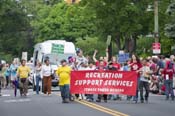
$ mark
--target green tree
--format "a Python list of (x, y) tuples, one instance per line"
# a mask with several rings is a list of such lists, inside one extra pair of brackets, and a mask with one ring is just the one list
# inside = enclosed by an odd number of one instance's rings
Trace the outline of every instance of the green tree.
[(19, 5), (19, 4), (16, 3), (16, 1), (8, 0), (1, 0), (0, 3), (0, 50), (3, 55), (2, 57), (5, 57), (5, 55), (10, 56), (17, 57), (21, 56), (21, 52), (24, 50), (26, 50), (29, 48), (26, 48), (27, 43), (27, 39), (28, 35), (27, 31), (26, 31), (29, 26), (29, 22), (28, 22), (26, 14), (24, 13)]
[(173, 0), (171, 4), (168, 6), (167, 13), (168, 15), (169, 13), (170, 17), (167, 24), (166, 23), (165, 30), (165, 34), (167, 37), (175, 39), (175, 0)]
[[(89, 9), (93, 9), (96, 13), (96, 25), (98, 29), (97, 32), (101, 37), (101, 38), (106, 39), (107, 35), (112, 35), (116, 44), (117, 44), (118, 50), (124, 49), (127, 52), (132, 52), (135, 50), (136, 44), (136, 40), (138, 36), (139, 35), (148, 33), (148, 26), (144, 23), (152, 20), (147, 20), (151, 18), (145, 15), (147, 14), (146, 10), (150, 0), (139, 1), (133, 0), (83, 0), (83, 5), (88, 5)], [(123, 42), (123, 47), (122, 45)]]
[(85, 7), (82, 7), (78, 5), (69, 5), (64, 2), (62, 2), (57, 4), (52, 7), (48, 6), (46, 6), (39, 10), (37, 17), (38, 15), (38, 17), (32, 24), (37, 33), (37, 37), (36, 41), (38, 42), (51, 39), (64, 39), (66, 40), (75, 42), (76, 40), (76, 38), (83, 37), (93, 34), (95, 30), (95, 28), (93, 24), (93, 15), (87, 12), (84, 11)]

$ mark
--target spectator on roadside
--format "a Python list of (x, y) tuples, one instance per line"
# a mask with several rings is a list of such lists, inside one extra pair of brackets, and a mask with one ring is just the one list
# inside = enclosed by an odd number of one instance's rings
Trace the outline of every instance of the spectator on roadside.
[(2, 65), (0, 60), (0, 96), (2, 96), (1, 90), (2, 88), (2, 78), (3, 78), (1, 74), (2, 69)]
[(2, 88), (6, 88), (6, 79), (5, 75), (6, 69), (6, 64), (3, 64), (2, 68), (0, 72), (1, 82), (1, 86)]
[(61, 94), (62, 99), (62, 103), (69, 103), (69, 101), (70, 95), (69, 97), (70, 93), (70, 80), (71, 66), (70, 68), (67, 64), (67, 61), (63, 59), (61, 62), (61, 67), (58, 67), (57, 71), (56, 72), (56, 73), (59, 77), (59, 83)]
[(26, 67), (26, 60), (22, 60), (21, 62), (21, 66), (18, 67), (17, 72), (18, 77), (19, 75), (20, 83), (20, 95), (22, 96), (24, 96), (22, 95), (27, 96), (28, 90), (28, 77), (30, 73), (30, 69), (27, 65)]
[(174, 101), (174, 97), (173, 84), (173, 76), (175, 72), (173, 68), (173, 63), (172, 63), (169, 61), (166, 62), (166, 67), (163, 71), (162, 74), (164, 78), (165, 88), (166, 100), (169, 100), (169, 94), (171, 94), (172, 101), (173, 99)]
[(35, 69), (35, 72), (36, 76), (35, 74), (36, 78), (36, 94), (39, 94), (39, 90), (40, 88), (39, 83), (41, 79), (41, 74), (42, 66), (40, 62), (38, 60), (37, 65)]
[(51, 83), (52, 77), (51, 76), (53, 72), (52, 68), (50, 64), (49, 58), (46, 58), (44, 61), (45, 64), (42, 66), (41, 73), (42, 76), (40, 77), (43, 79), (43, 83), (44, 91), (43, 91), (45, 95), (46, 95), (50, 96), (51, 94)]
[(163, 55), (159, 55), (161, 56), (158, 56), (157, 67), (157, 75), (159, 75), (160, 76), (163, 69), (166, 67), (165, 62), (165, 57)]
[[(149, 66), (147, 66), (147, 62), (148, 61), (144, 60), (142, 62), (143, 65), (141, 69), (140, 70), (140, 76), (141, 74), (139, 86), (140, 93), (140, 97), (141, 103), (144, 103), (144, 99), (147, 103), (148, 102), (149, 92), (149, 83), (151, 71)], [(143, 96), (143, 89), (145, 89), (145, 99)]]
[(175, 56), (173, 55), (170, 56), (170, 61), (173, 65), (173, 69), (175, 70), (175, 63), (174, 59), (175, 61)]
[(10, 72), (11, 74), (9, 64), (6, 64), (6, 69), (5, 73), (6, 81), (6, 89), (8, 87), (10, 78)]

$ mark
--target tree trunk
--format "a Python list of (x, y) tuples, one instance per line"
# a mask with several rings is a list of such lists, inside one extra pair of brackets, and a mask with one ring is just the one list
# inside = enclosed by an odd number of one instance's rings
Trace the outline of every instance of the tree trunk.
[(136, 52), (137, 44), (137, 36), (135, 34), (132, 38), (132, 43), (133, 43), (131, 51), (131, 53), (135, 53)]
[(126, 37), (125, 42), (125, 48), (124, 49), (127, 54), (129, 52), (129, 48), (130, 40), (128, 37)]
[(121, 44), (120, 37), (119, 33), (116, 37), (116, 41), (117, 51), (118, 54), (119, 50), (121, 50)]

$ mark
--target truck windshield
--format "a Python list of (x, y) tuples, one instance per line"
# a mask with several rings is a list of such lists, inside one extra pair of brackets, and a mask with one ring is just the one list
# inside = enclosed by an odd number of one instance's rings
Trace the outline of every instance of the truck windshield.
[(58, 65), (56, 66), (60, 65), (60, 61), (64, 59), (68, 61), (68, 57), (70, 56), (74, 56), (72, 57), (76, 56), (73, 54), (47, 54), (44, 56), (44, 60), (45, 58), (49, 58), (50, 64), (53, 65)]

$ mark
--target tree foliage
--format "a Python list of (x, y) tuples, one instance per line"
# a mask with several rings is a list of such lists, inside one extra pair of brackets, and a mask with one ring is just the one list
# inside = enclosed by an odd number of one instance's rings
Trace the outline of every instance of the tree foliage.
[(1, 54), (3, 54), (9, 56), (20, 56), (22, 51), (25, 50), (27, 50), (26, 45), (27, 47), (27, 35), (28, 37), (27, 31), (26, 31), (29, 26), (29, 22), (28, 21), (25, 13), (23, 12), (21, 12), (21, 8), (19, 6), (15, 1), (7, 0), (1, 0), (0, 3), (0, 48)]
[[(17, 3), (16, 0), (0, 0), (0, 53), (1, 57), (8, 58), (13, 57), (20, 56), (22, 51), (28, 51), (30, 56), (32, 56), (33, 47), (36, 43), (51, 39), (63, 39), (69, 41), (75, 42), (78, 47), (82, 47), (86, 54), (92, 54), (94, 49), (102, 50), (106, 47), (105, 43), (108, 35), (112, 35), (112, 42), (116, 44), (115, 50), (124, 50), (131, 53), (134, 52), (141, 54), (146, 50), (145, 54), (151, 54), (150, 49), (150, 45), (154, 40), (153, 38), (151, 42), (145, 35), (154, 33), (154, 11), (148, 12), (148, 6), (152, 6), (152, 11), (154, 8), (154, 0), (83, 0), (78, 4), (67, 4), (62, 0), (20, 0)], [(163, 53), (167, 54), (173, 44), (173, 40), (175, 33), (174, 29), (175, 21), (175, 12), (174, 7), (175, 1), (170, 2), (170, 0), (160, 0), (159, 3), (159, 28), (160, 42), (162, 43), (163, 47), (162, 46)]]
[(37, 33), (37, 42), (40, 41), (52, 39), (64, 39), (66, 40), (75, 42), (77, 40), (75, 39), (80, 37), (84, 38), (86, 36), (93, 34), (95, 30), (95, 28), (93, 24), (93, 15), (86, 12), (84, 12), (85, 7), (81, 7), (77, 5), (69, 5), (64, 2), (60, 2), (62, 3), (57, 4), (52, 7), (46, 6), (45, 8), (39, 10), (38, 15), (38, 19), (33, 22), (33, 26), (35, 29)]
[(175, 0), (173, 0), (171, 4), (168, 6), (167, 10), (167, 14), (171, 16), (170, 17), (168, 21), (170, 21), (166, 24), (165, 29), (165, 35), (171, 38), (175, 39)]

